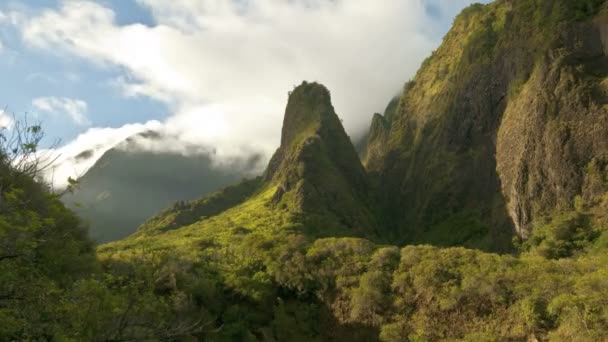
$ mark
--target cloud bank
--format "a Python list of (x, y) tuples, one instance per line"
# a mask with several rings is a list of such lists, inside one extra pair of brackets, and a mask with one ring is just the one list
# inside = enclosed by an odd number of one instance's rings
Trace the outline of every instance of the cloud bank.
[[(50, 53), (85, 59), (103, 68), (117, 67), (124, 72), (115, 82), (127, 97), (145, 96), (166, 103), (171, 113), (170, 118), (160, 124), (169, 137), (180, 138), (163, 142), (168, 150), (190, 145), (211, 146), (219, 159), (259, 152), (268, 157), (278, 145), (287, 92), (303, 80), (322, 82), (331, 90), (334, 105), (349, 134), (356, 137), (366, 131), (372, 114), (383, 110), (390, 99), (414, 73), (423, 59), (438, 45), (444, 29), (437, 23), (448, 21), (471, 0), (249, 0), (137, 0), (138, 4), (150, 12), (155, 22), (151, 27), (140, 24), (118, 25), (113, 10), (93, 1), (65, 0), (57, 10), (46, 10), (27, 17), (18, 13), (11, 13), (26, 45)], [(63, 154), (77, 147), (86, 148), (87, 136), (99, 136), (103, 130), (90, 130), (63, 149)], [(120, 128), (104, 134), (119, 136), (128, 129)]]

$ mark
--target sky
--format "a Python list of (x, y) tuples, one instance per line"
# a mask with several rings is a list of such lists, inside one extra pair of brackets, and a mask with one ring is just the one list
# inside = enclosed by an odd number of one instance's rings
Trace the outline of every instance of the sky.
[[(194, 151), (213, 151), (218, 165), (230, 165), (229, 161), (255, 154), (262, 154), (260, 168), (278, 146), (287, 93), (304, 80), (321, 82), (330, 89), (334, 106), (350, 136), (357, 140), (367, 130), (373, 113), (382, 112), (389, 101), (414, 74), (420, 64), (440, 43), (457, 13), (473, 1), (465, 0), (86, 0), (1, 0), (0, 5), (0, 115), (0, 126), (11, 127), (12, 115), (42, 122), (47, 138), (43, 144), (59, 156), (52, 178), (60, 188), (68, 177), (79, 177), (106, 151), (130, 136), (149, 129), (162, 133), (161, 141), (138, 144), (141, 149), (187, 153)], [(85, 159), (75, 157), (89, 149), (93, 157)]]

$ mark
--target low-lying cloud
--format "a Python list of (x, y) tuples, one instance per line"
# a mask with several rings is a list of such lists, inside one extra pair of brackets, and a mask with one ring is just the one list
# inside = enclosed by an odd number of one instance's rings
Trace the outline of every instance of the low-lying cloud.
[(128, 138), (140, 133), (150, 130), (156, 130), (162, 127), (161, 123), (157, 121), (150, 121), (143, 124), (128, 124), (118, 128), (91, 128), (81, 134), (75, 139), (59, 149), (40, 151), (40, 154), (49, 156), (56, 159), (52, 167), (45, 171), (48, 179), (52, 186), (59, 189), (65, 187), (69, 177), (76, 178), (81, 176), (106, 152), (110, 149), (115, 147)]

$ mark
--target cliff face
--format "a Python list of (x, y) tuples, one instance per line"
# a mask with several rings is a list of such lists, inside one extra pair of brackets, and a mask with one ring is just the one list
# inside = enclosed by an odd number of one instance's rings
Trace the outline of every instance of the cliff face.
[[(605, 21), (598, 14), (600, 2), (590, 2), (589, 7), (580, 7), (583, 2), (543, 1), (500, 1), (487, 5), (473, 5), (460, 14), (440, 48), (426, 61), (414, 79), (405, 86), (394, 116), (387, 119), (388, 134), (370, 134), (369, 146), (385, 146), (368, 150), (367, 171), (379, 177), (378, 193), (383, 193), (388, 215), (398, 218), (390, 230), (407, 242), (427, 242), (445, 245), (461, 244), (496, 250), (508, 250), (512, 231), (524, 238), (528, 236), (534, 220), (554, 211), (572, 209), (576, 195), (589, 202), (605, 192), (605, 188), (595, 175), (604, 172), (607, 137), (605, 130), (606, 76)], [(375, 117), (371, 130), (378, 131), (380, 119)]]
[(510, 101), (504, 113), (497, 137), (497, 170), (502, 183), (502, 190), (508, 200), (508, 210), (519, 236), (527, 237), (530, 232), (530, 224), (538, 215), (549, 214), (554, 210), (571, 210), (578, 195), (582, 204), (593, 206), (606, 191), (605, 181), (608, 147), (607, 122), (608, 87), (608, 60), (601, 37), (602, 25), (591, 23), (579, 23), (558, 37), (559, 49), (554, 49), (542, 56), (530, 78), (522, 88), (521, 93)]

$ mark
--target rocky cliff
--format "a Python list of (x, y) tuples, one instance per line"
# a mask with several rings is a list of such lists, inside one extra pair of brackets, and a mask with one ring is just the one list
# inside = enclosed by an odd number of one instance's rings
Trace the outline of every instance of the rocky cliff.
[(594, 205), (606, 190), (604, 182), (608, 136), (606, 132), (606, 19), (599, 11), (604, 1), (510, 1), (504, 0), (485, 5), (472, 5), (459, 15), (443, 43), (423, 65), (412, 81), (407, 83), (393, 117), (374, 117), (366, 164), (369, 172), (380, 179), (378, 193), (383, 194), (388, 216), (397, 218), (389, 229), (402, 237), (402, 242), (425, 242), (447, 245), (459, 244), (495, 250), (508, 250), (512, 231), (524, 239), (531, 233), (534, 221), (554, 212), (573, 209), (577, 197), (587, 205)]

